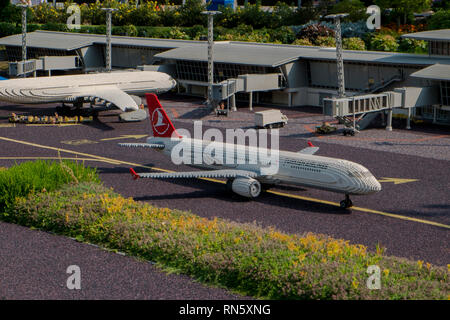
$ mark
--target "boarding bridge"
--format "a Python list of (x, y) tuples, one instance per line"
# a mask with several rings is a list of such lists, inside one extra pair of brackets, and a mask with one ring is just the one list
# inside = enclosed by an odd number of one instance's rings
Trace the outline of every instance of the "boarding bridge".
[[(333, 116), (346, 126), (361, 130), (367, 127), (372, 121), (378, 113), (388, 110), (388, 120), (387, 129), (391, 131), (392, 109), (397, 108), (403, 108), (408, 110), (408, 129), (409, 127), (409, 121), (411, 112), (411, 108), (432, 105), (436, 104), (439, 96), (436, 88), (430, 87), (405, 87), (394, 89), (394, 91), (389, 91), (378, 94), (374, 94), (358, 95), (340, 98), (327, 98), (323, 99), (323, 111), (324, 115)], [(351, 121), (348, 117), (352, 117)]]
[(264, 91), (268, 91), (284, 89), (286, 81), (283, 74), (279, 73), (273, 73), (271, 74), (251, 74), (239, 75), (238, 78), (234, 78), (228, 79), (216, 84), (213, 84), (213, 100), (218, 101), (226, 100), (232, 98), (233, 109), (235, 110), (235, 106), (234, 97), (236, 93), (241, 92), (250, 93), (249, 102), (249, 107), (252, 111), (253, 92)]
[(52, 70), (59, 70), (80, 69), (80, 61), (78, 56), (44, 56), (37, 59), (31, 59), (24, 61), (9, 62), (9, 74), (11, 77), (15, 77), (28, 74), (29, 73), (34, 73), (39, 70), (47, 71), (50, 76)]

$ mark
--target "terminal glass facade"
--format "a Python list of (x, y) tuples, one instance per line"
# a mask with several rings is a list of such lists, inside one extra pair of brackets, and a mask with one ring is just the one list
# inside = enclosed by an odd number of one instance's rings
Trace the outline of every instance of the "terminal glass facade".
[[(218, 83), (227, 79), (236, 78), (240, 75), (249, 74), (258, 74), (275, 73), (280, 72), (278, 68), (267, 67), (251, 65), (245, 65), (226, 63), (214, 63), (214, 82)], [(177, 78), (181, 80), (186, 80), (204, 82), (208, 82), (207, 62), (197, 61), (184, 61), (176, 60), (176, 66)]]
[(446, 106), (450, 106), (450, 81), (441, 81), (440, 85), (441, 93), (441, 104)]
[(429, 41), (429, 53), (435, 55), (443, 55), (450, 56), (450, 42), (442, 41)]

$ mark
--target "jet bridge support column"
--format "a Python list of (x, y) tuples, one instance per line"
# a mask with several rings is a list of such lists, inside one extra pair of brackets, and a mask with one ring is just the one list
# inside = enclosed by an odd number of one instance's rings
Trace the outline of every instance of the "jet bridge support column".
[(388, 109), (388, 116), (386, 130), (388, 131), (392, 131), (392, 108), (390, 109)]
[(407, 124), (406, 129), (409, 130), (411, 129), (410, 123), (411, 121), (411, 108), (406, 109), (408, 110), (407, 115)]
[(253, 109), (253, 104), (252, 106), (253, 102), (253, 93), (251, 90), (249, 93), (249, 110), (252, 111)]

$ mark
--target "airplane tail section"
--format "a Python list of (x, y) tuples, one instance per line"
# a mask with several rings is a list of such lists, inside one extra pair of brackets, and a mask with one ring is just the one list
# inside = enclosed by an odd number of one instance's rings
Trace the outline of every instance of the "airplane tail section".
[(146, 96), (147, 104), (149, 112), (149, 117), (153, 132), (153, 137), (164, 137), (169, 138), (173, 136), (181, 138), (174, 127), (170, 119), (160, 103), (156, 95), (152, 93), (147, 93)]

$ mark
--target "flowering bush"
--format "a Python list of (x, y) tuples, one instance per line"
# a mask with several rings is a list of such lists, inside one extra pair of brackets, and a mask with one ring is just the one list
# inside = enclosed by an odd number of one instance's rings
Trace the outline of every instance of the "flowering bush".
[(399, 45), (396, 40), (392, 35), (386, 34), (377, 33), (372, 37), (370, 39), (370, 48), (371, 50), (382, 51), (395, 51), (398, 49)]
[(323, 25), (316, 23), (318, 24), (312, 24), (305, 27), (301, 29), (297, 35), (297, 38), (304, 38), (308, 39), (313, 42), (315, 42), (318, 37), (334, 37), (334, 32), (335, 31), (330, 28)]
[[(193, 276), (203, 281), (224, 286), (255, 297), (278, 299), (446, 299), (449, 289), (448, 270), (428, 263), (385, 256), (379, 247), (376, 252), (369, 252), (365, 246), (351, 244), (347, 241), (310, 233), (302, 235), (289, 235), (271, 228), (263, 228), (254, 224), (243, 224), (215, 218), (211, 220), (182, 211), (159, 208), (123, 197), (96, 183), (79, 183), (65, 186), (52, 192), (45, 191), (15, 199), (14, 207), (9, 212), (9, 221), (59, 233), (121, 251), (144, 259), (151, 260)], [(367, 267), (375, 264), (381, 268), (381, 290), (369, 290), (365, 284), (368, 278)]]
[(365, 42), (361, 39), (356, 37), (353, 37), (349, 38), (344, 38), (343, 41), (343, 49), (348, 50), (364, 50), (366, 49)]

